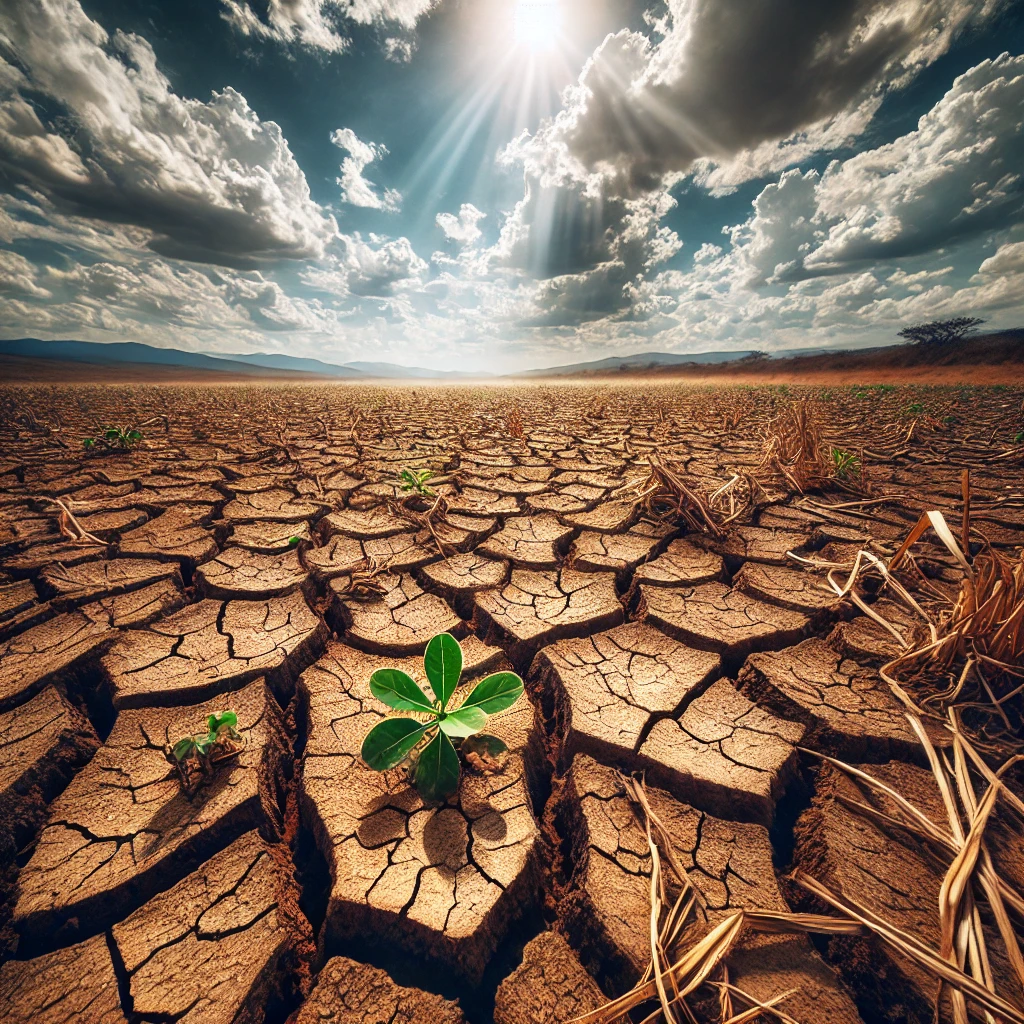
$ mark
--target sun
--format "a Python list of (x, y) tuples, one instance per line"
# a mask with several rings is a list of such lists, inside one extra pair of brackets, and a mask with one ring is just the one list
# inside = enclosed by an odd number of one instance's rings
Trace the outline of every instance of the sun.
[(562, 24), (562, 11), (559, 0), (517, 0), (514, 15), (514, 28), (516, 44), (532, 51), (553, 49), (557, 43)]

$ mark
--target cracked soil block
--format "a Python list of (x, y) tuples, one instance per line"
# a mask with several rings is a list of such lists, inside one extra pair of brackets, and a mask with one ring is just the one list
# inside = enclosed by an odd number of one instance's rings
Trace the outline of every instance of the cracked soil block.
[(133, 1009), (143, 1020), (173, 1021), (177, 1024), (262, 1024), (272, 1001), (279, 999), (300, 954), (300, 946), (310, 947), (309, 927), (298, 907), (298, 895), (286, 849), (266, 842), (252, 830), (212, 857), (202, 867), (159, 895), (112, 928), (112, 936), (124, 968)]
[(294, 1024), (431, 1024), (465, 1024), (465, 1019), (457, 1003), (418, 989), (398, 986), (384, 970), (343, 957), (333, 957), (320, 971), (316, 985), (294, 1020)]
[(586, 636), (622, 623), (624, 612), (616, 592), (614, 574), (584, 573), (564, 568), (561, 572), (552, 571), (512, 570), (510, 581), (502, 588), (479, 593), (475, 598), (476, 616), (487, 638), (493, 638), (507, 645), (513, 662), (518, 666), (527, 667), (532, 657), (542, 646), (563, 638)]
[(535, 516), (519, 516), (506, 518), (503, 528), (491, 536), (476, 548), (477, 552), (499, 561), (508, 561), (516, 568), (527, 569), (553, 569), (568, 548), (573, 529), (562, 525), (555, 515), (543, 514)]
[(654, 720), (679, 712), (685, 703), (704, 688), (722, 670), (719, 655), (690, 648), (645, 623), (630, 622), (587, 637), (561, 640), (540, 651), (533, 663), (528, 682), (537, 706), (542, 709), (556, 746), (556, 759), (567, 766), (576, 752), (589, 753), (597, 759), (636, 768), (636, 755)]
[(794, 643), (803, 637), (812, 622), (807, 615), (766, 602), (737, 589), (715, 582), (688, 587), (641, 587), (646, 619), (670, 635), (694, 647), (716, 651), (734, 663), (754, 651)]
[(98, 935), (86, 941), (28, 961), (11, 961), (0, 967), (0, 1020), (8, 1024), (128, 1024), (128, 1017), (121, 1008), (117, 977), (105, 936)]
[(292, 550), (279, 554), (265, 554), (231, 546), (196, 569), (196, 582), (206, 596), (215, 598), (256, 600), (288, 595), (303, 587), (309, 573), (300, 563), (297, 551)]
[[(536, 761), (533, 709), (525, 698), (507, 712), (492, 719), (487, 731), (503, 739), (510, 749), (505, 765), (495, 773), (481, 773), (464, 765), (458, 794), (440, 806), (424, 805), (402, 766), (382, 774), (366, 768), (359, 756), (364, 735), (385, 716), (386, 708), (370, 694), (369, 677), (377, 667), (395, 666), (422, 680), (422, 660), (379, 658), (333, 643), (326, 656), (303, 673), (298, 686), (307, 711), (308, 733), (300, 786), (303, 813), (327, 862), (332, 881), (321, 945), (329, 954), (338, 941), (366, 941), (368, 936), (446, 964), (478, 982), (489, 958), (513, 921), (536, 901), (539, 881), (539, 833), (531, 808), (526, 761)], [(465, 645), (466, 663), (462, 684), (451, 700), (456, 707), (472, 685), (471, 677), (502, 667), (502, 654), (471, 638)]]
[(567, 1024), (577, 1017), (597, 1009), (607, 1001), (598, 985), (582, 966), (576, 954), (560, 934), (548, 931), (540, 934), (525, 946), (521, 965), (499, 985), (495, 999), (494, 1024)]
[(46, 806), (67, 784), (79, 768), (88, 761), (99, 746), (99, 741), (91, 725), (82, 713), (68, 702), (56, 687), (48, 686), (28, 702), (0, 715), (0, 750), (4, 754), (0, 766), (0, 831), (8, 831), (18, 849), (25, 845), (45, 818)]
[[(48, 820), (28, 863), (21, 871), (14, 921), (25, 949), (42, 951), (97, 931), (122, 918), (249, 829), (260, 828), (273, 836), (278, 828), (277, 798), (285, 739), (277, 703), (261, 680), (236, 693), (194, 707), (122, 711), (109, 737), (87, 765), (51, 805)], [(210, 780), (189, 799), (163, 754), (163, 745), (204, 728), (207, 716), (227, 709), (235, 710), (247, 745), (239, 756), (219, 766)]]
[[(587, 968), (600, 974), (613, 995), (634, 985), (649, 961), (650, 863), (647, 839), (614, 771), (578, 754), (559, 797), (558, 827), (572, 847), (575, 872), (557, 908), (566, 934)], [(742, 907), (787, 911), (774, 874), (771, 842), (762, 825), (726, 821), (698, 811), (657, 789), (647, 790), (652, 807), (672, 837), (679, 860), (704, 904), (682, 936), (680, 948), (687, 948), (709, 928)], [(860, 1024), (860, 1018), (844, 987), (803, 937), (747, 933), (729, 958), (730, 981), (762, 1000), (770, 999), (790, 987), (798, 989), (779, 1006), (799, 1021)], [(767, 963), (786, 971), (782, 986)], [(670, 903), (677, 896), (669, 882)]]
[(430, 639), (438, 633), (449, 632), (458, 639), (467, 633), (467, 625), (440, 596), (424, 591), (412, 575), (386, 573), (376, 577), (375, 582), (383, 588), (383, 593), (365, 596), (348, 594), (346, 578), (332, 581), (331, 590), (334, 595), (330, 611), (330, 621), (338, 633), (344, 632), (346, 640), (368, 652), (388, 656), (404, 656), (422, 652)]
[(807, 727), (806, 745), (843, 759), (883, 760), (892, 756), (920, 758), (920, 745), (907, 722), (904, 709), (875, 670), (845, 658), (824, 640), (814, 638), (786, 650), (753, 654), (739, 673), (738, 681), (741, 691), (758, 704), (780, 716), (801, 722)]
[(114, 635), (106, 623), (95, 621), (80, 609), (59, 615), (12, 637), (0, 644), (0, 711), (8, 710), (28, 700), (49, 683), (70, 684), (75, 680), (82, 665)]
[(142, 629), (123, 632), (101, 661), (115, 708), (176, 705), (197, 702), (238, 688), (262, 675), (284, 699), (290, 693), (295, 675), (321, 651), (327, 629), (309, 608), (301, 592), (262, 601), (231, 601), (203, 600)]

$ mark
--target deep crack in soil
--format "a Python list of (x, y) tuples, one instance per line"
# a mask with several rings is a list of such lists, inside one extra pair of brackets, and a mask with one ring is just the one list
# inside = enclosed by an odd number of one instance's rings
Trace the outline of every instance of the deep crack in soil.
[[(622, 385), (486, 389), (299, 386), (205, 388), (80, 386), (0, 388), (0, 1021), (16, 1024), (436, 1024), (562, 1024), (631, 986), (649, 957), (649, 849), (616, 772), (643, 772), (701, 903), (685, 937), (690, 942), (738, 907), (783, 910), (800, 897), (782, 874), (799, 865), (853, 898), (875, 900), (903, 927), (932, 936), (941, 871), (917, 848), (851, 810), (842, 778), (797, 747), (859, 761), (908, 787), (942, 819), (917, 743), (877, 668), (898, 653), (893, 637), (791, 556), (845, 561), (863, 547), (886, 559), (925, 508), (959, 522), (961, 469), (972, 469), (975, 516), (992, 543), (1013, 554), (1024, 540), (1023, 461), (1005, 412), (1024, 392), (904, 387), (885, 392), (657, 387)], [(422, 681), (423, 645), (442, 629), (463, 641), (466, 686), (490, 671), (513, 668), (525, 677), (528, 697), (492, 725), (510, 751), (500, 767), (464, 765), (460, 792), (441, 806), (424, 805), (402, 768), (374, 774), (359, 759), (362, 737), (386, 712), (367, 687), (375, 667), (400, 667)], [(930, 1019), (931, 983), (869, 941), (747, 936), (729, 958), (730, 978), (763, 1000), (795, 988), (780, 1007), (802, 1024), (918, 1024)], [(642, 491), (653, 461), (674, 465), (683, 484), (729, 513), (735, 482), (759, 466), (764, 425), (798, 392), (819, 402), (838, 445), (874, 423), (864, 463), (877, 503), (863, 510), (841, 492), (802, 497), (767, 479), (757, 511), (742, 511), (720, 536), (646, 506)], [(237, 712), (245, 747), (190, 796), (182, 792), (162, 748), (228, 708)], [(148, 422), (142, 444), (125, 454), (87, 454), (80, 442), (100, 422)], [(916, 564), (933, 587), (951, 585), (946, 550), (926, 539)], [(1024, 875), (1019, 849), (993, 838), (999, 869), (1019, 884)], [(429, 495), (402, 491), (397, 477), (403, 468), (432, 470)], [(869, 585), (860, 596), (904, 629), (908, 615)], [(701, 1021), (719, 1019), (707, 988), (693, 1005)], [(903, 409), (916, 402), (930, 411), (908, 435)]]

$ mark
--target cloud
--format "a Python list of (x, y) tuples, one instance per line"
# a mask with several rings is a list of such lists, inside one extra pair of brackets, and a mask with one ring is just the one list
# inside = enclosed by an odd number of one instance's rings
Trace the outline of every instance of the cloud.
[(11, 251), (0, 250), (0, 293), (30, 296), (38, 298), (49, 298), (51, 293), (36, 283), (36, 267), (22, 255)]
[[(631, 197), (660, 187), (666, 176), (688, 172), (700, 160), (703, 179), (716, 186), (779, 169), (816, 149), (831, 148), (863, 130), (886, 89), (905, 83), (916, 71), (943, 54), (958, 31), (991, 15), (998, 3), (967, 0), (778, 0), (752, 5), (745, 0), (668, 0), (668, 16), (658, 25), (664, 36), (656, 45), (644, 35), (625, 30), (608, 38), (588, 61), (577, 84), (567, 91), (563, 110), (518, 151), (532, 173), (566, 175), (585, 183), (594, 174), (605, 182), (604, 192)], [(710, 166), (732, 168), (716, 176)]]
[(993, 256), (984, 260), (979, 269), (980, 275), (999, 275), (1011, 273), (1024, 273), (1024, 241), (1002, 245)]
[(832, 163), (819, 175), (816, 171), (784, 173), (777, 184), (767, 186), (754, 202), (755, 217), (735, 231), (733, 241), (741, 248), (751, 286), (856, 270), (864, 266), (922, 255), (1024, 219), (1024, 57), (1003, 56), (982, 62), (955, 80), (951, 89), (921, 118), (916, 129), (887, 144)]
[(469, 245), (476, 241), (482, 236), (482, 232), (478, 225), (479, 221), (485, 218), (486, 214), (478, 209), (472, 203), (464, 203), (461, 207), (458, 215), (443, 212), (436, 215), (436, 223), (443, 231), (447, 239), (454, 241), (462, 245)]
[(408, 238), (388, 240), (371, 234), (366, 241), (358, 233), (352, 236), (342, 236), (339, 240), (340, 256), (331, 255), (323, 267), (311, 268), (303, 273), (302, 281), (309, 286), (338, 296), (388, 297), (421, 287), (429, 266), (414, 250)]
[(393, 189), (386, 189), (383, 195), (378, 195), (373, 184), (363, 177), (363, 172), (368, 165), (388, 153), (385, 146), (360, 140), (351, 128), (336, 129), (331, 135), (331, 143), (350, 154), (342, 161), (340, 178), (336, 179), (342, 190), (342, 200), (353, 205), (393, 213), (401, 208), (401, 194)]
[[(435, 6), (438, 0), (268, 0), (266, 18), (261, 18), (246, 0), (222, 0), (224, 18), (242, 34), (262, 37), (283, 44), (295, 44), (329, 53), (343, 52), (348, 46), (348, 41), (340, 32), (340, 26), (347, 19), (360, 24), (389, 23), (411, 31), (422, 16)], [(385, 41), (389, 59), (408, 59), (412, 51), (412, 44), (400, 38), (390, 37)]]
[[(86, 16), (77, 0), (11, 0), (0, 8), (0, 39), (19, 67), (0, 61), (0, 166), (10, 179), (35, 189), (63, 212), (145, 229), (152, 250), (176, 258), (238, 266), (319, 256), (338, 229), (334, 221), (311, 198), (306, 180), (276, 122), (260, 120), (240, 93), (229, 86), (206, 102), (178, 97), (156, 65), (155, 53), (145, 39), (117, 31), (112, 37)], [(37, 111), (53, 111), (44, 119)]]

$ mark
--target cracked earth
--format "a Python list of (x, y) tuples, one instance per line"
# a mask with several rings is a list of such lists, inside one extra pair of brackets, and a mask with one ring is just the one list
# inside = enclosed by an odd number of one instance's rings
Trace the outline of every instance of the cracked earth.
[[(758, 432), (782, 399), (771, 389), (702, 392), (678, 388), (587, 387), (494, 389), (307, 387), (177, 389), (73, 387), (0, 390), (0, 1021), (16, 1024), (491, 1024), (564, 1024), (636, 983), (649, 958), (649, 850), (618, 773), (641, 772), (700, 900), (686, 940), (694, 941), (736, 908), (789, 909), (796, 898), (784, 875), (797, 865), (848, 897), (884, 907), (894, 923), (936, 944), (940, 870), (885, 822), (884, 800), (868, 818), (851, 808), (868, 797), (808, 750), (866, 764), (941, 820), (945, 812), (899, 704), (876, 671), (895, 654), (893, 637), (790, 555), (845, 561), (862, 548), (890, 556), (924, 508), (959, 516), (959, 470), (969, 467), (990, 541), (1013, 551), (1024, 539), (1019, 461), (986, 461), (1006, 402), (1023, 396), (978, 391), (968, 437), (939, 432), (920, 445), (880, 427), (870, 463), (877, 492), (894, 496), (869, 514), (779, 492), (719, 537), (650, 515), (629, 495), (654, 456), (678, 466), (688, 488), (710, 494), (759, 462)], [(395, 666), (422, 680), (422, 649), (441, 630), (460, 638), (466, 657), (461, 692), (493, 670), (521, 672), (528, 694), (491, 726), (510, 751), (498, 767), (465, 764), (459, 793), (440, 807), (423, 804), (403, 767), (375, 774), (360, 761), (361, 740), (386, 711), (368, 690), (373, 670)], [(729, 958), (730, 980), (764, 1001), (792, 990), (780, 1007), (799, 1024), (920, 1024), (931, 1019), (931, 981), (868, 940), (750, 935)], [(227, 708), (236, 712), (244, 747), (189, 798), (168, 765), (163, 748)], [(83, 455), (80, 439), (100, 424), (161, 418), (132, 453)], [(399, 490), (402, 468), (429, 468), (445, 502)], [(1020, 852), (992, 838), (998, 871), (1024, 876)], [(913, 399), (900, 391), (874, 399), (880, 424)], [(841, 397), (828, 415), (855, 428), (864, 410)], [(89, 537), (76, 541), (61, 530), (59, 500)], [(893, 622), (907, 622), (889, 599), (860, 594)], [(933, 585), (944, 586), (940, 548), (925, 557)], [(694, 1004), (701, 1020), (718, 1020), (712, 996)], [(523, 436), (505, 418), (514, 405)]]

